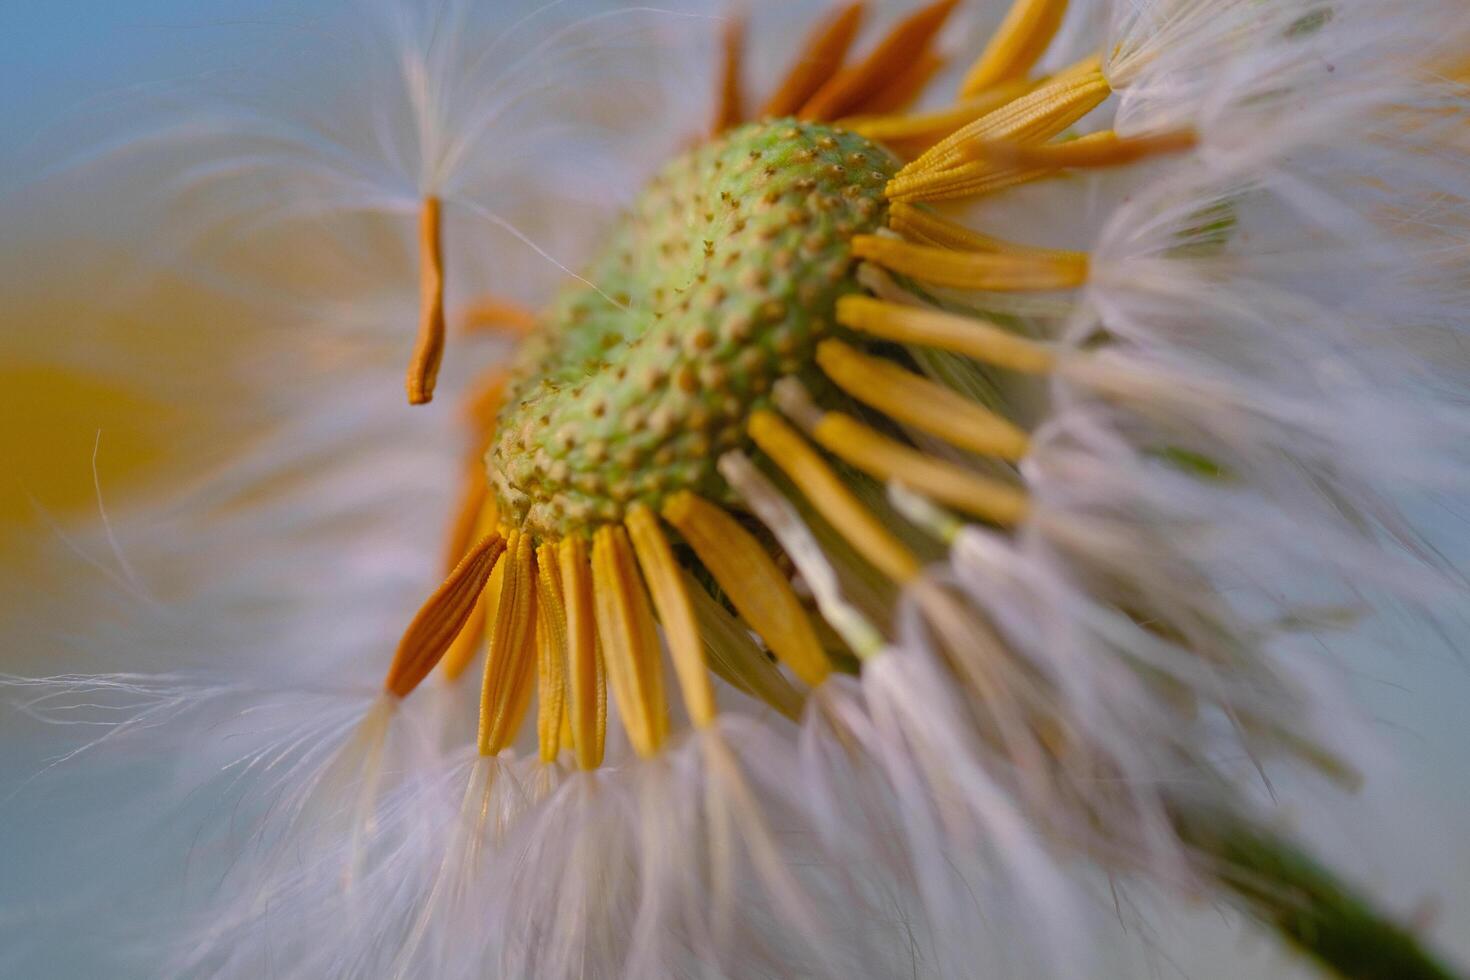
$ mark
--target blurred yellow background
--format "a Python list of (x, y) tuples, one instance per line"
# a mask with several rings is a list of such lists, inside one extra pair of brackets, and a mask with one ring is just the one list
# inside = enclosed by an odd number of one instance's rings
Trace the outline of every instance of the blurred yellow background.
[(98, 456), (98, 473), (106, 491), (122, 493), (142, 482), (167, 451), (164, 431), (169, 414), (164, 407), (114, 383), (73, 370), (38, 364), (9, 364), (0, 369), (0, 456), (10, 461), (5, 482), (0, 485), (0, 524), (9, 547), (16, 547), (43, 527), (37, 507), (63, 518), (97, 508), (91, 461), (100, 431), (103, 439)]
[[(224, 45), (251, 44), (251, 23), (268, 25), (271, 8), (301, 16), (313, 4), (250, 0), (213, 0), (203, 5), (177, 0), (86, 1), (64, 4), (0, 4), (0, 328), (0, 580), (0, 608), (45, 588), (45, 553), (64, 549), (63, 532), (98, 515), (98, 484), (108, 513), (116, 518), (138, 499), (160, 500), (191, 473), (227, 452), (240, 420), (229, 369), (247, 313), (220, 294), (176, 282), (132, 284), (124, 270), (134, 265), (123, 243), (85, 237), (85, 214), (61, 241), (40, 225), (44, 210), (23, 208), (35, 169), (35, 139), (93, 91), (117, 91), (139, 78), (158, 78), (226, 63)], [(1326, 807), (1300, 815), (1325, 850), (1402, 908), (1427, 898), (1440, 903), (1438, 934), (1462, 957), (1470, 953), (1470, 839), (1462, 823), (1470, 790), (1470, 770), (1464, 766), (1464, 703), (1470, 696), (1470, 670), (1435, 647), (1391, 659), (1369, 649), (1348, 665), (1396, 758), (1383, 764), (1355, 805), (1355, 833), (1341, 834)], [(1206, 980), (1302, 976), (1277, 947), (1206, 911), (1156, 938), (1179, 974), (1129, 947), (1139, 975), (1180, 975)], [(45, 673), (46, 644), (8, 637), (0, 647), (0, 672)]]

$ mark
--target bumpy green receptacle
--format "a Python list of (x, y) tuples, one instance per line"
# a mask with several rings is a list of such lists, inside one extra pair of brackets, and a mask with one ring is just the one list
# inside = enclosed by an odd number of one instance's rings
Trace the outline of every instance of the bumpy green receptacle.
[(825, 126), (782, 120), (743, 127), (684, 155), (653, 180), (616, 228), (608, 246), (585, 275), (597, 288), (577, 284), (560, 295), (520, 355), (485, 463), (504, 519), (553, 538), (603, 522), (620, 520), (629, 504), (640, 501), (657, 509), (668, 494), (684, 488), (721, 499), (726, 490), (715, 468), (718, 453), (743, 443), (745, 420), (777, 378), (808, 365), (816, 339), (830, 329), (836, 298), (854, 289), (849, 239), (880, 227), (885, 217), (884, 187), (897, 163), (886, 151), (861, 137)]

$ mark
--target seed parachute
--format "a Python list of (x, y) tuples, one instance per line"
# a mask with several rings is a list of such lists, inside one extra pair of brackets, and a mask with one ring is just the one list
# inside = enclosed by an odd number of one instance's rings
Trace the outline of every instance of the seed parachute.
[[(1452, 4), (1387, 0), (1150, 0), (1144, 3), (943, 0), (929, 5), (841, 3), (817, 15), (781, 72), (764, 49), (793, 13), (755, 4), (658, 21), (701, 55), (713, 98), (590, 245), (589, 257), (543, 297), (461, 296), (455, 277), (484, 257), (455, 247), (457, 223), (487, 222), (551, 257), (458, 179), (452, 161), (489, 150), (433, 105), (454, 60), (409, 78), (444, 157), (367, 210), (417, 220), (418, 324), (406, 374), (410, 404), (453, 392), (463, 450), (438, 585), (392, 643), (360, 651), (386, 674), (378, 691), (330, 685), (314, 714), (293, 715), (289, 693), (141, 685), (117, 741), (221, 713), (276, 711), (289, 720), (236, 777), (270, 784), (249, 849), (170, 961), (181, 975), (316, 977), (1090, 976), (1109, 915), (1148, 927), (1129, 894), (1224, 902), (1325, 970), (1346, 977), (1450, 978), (1452, 971), (1419, 928), (1356, 890), (1276, 820), (1272, 772), (1304, 772), (1349, 791), (1360, 781), (1348, 705), (1325, 651), (1386, 609), (1449, 632), (1464, 627), (1465, 581), (1415, 507), (1462, 490), (1470, 456), (1469, 363), (1432, 352), (1464, 344), (1470, 296), (1470, 91), (1451, 60), (1470, 23)], [(548, 30), (543, 52), (625, 43), (612, 9)], [(113, 679), (13, 681), (44, 716)], [(402, 409), (397, 434), (444, 429), (434, 409)]]

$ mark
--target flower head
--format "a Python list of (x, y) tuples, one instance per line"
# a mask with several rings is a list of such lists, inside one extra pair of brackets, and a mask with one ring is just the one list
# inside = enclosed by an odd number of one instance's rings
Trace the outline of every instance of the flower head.
[[(484, 198), (504, 162), (484, 136), (528, 91), (488, 80), (492, 111), (459, 97), (496, 62), (466, 47), (468, 9), (394, 19), (418, 163), (380, 139), (389, 168), (369, 174), (351, 141), (290, 137), (330, 192), (317, 205), (416, 217), (420, 291), (407, 400), (421, 405), (476, 334), (500, 335), (514, 350), (463, 388), (467, 445), (440, 585), (407, 625), (377, 694), (343, 684), (314, 717), (293, 716), (232, 768), (279, 793), (178, 970), (223, 976), (271, 967), (298, 976), (968, 975), (983, 957), (998, 974), (1082, 970), (1094, 874), (1225, 894), (1334, 969), (1356, 969), (1336, 940), (1350, 933), (1392, 969), (1437, 970), (1428, 953), (1257, 821), (1255, 797), (1269, 766), (1296, 766), (1351, 785), (1341, 703), (1311, 651), (1325, 630), (1396, 602), (1434, 619), (1463, 599), (1463, 585), (1401, 502), (1453, 489), (1466, 463), (1465, 364), (1433, 363), (1422, 340), (1464, 332), (1465, 87), (1436, 73), (1438, 55), (1466, 26), (1437, 4), (1184, 1), (1069, 9), (1065, 0), (1016, 0), (982, 44), (947, 43), (946, 27), (968, 4), (946, 0), (904, 10), (871, 42), (860, 41), (867, 3), (831, 9), (756, 103), (744, 19), (722, 21), (711, 129), (655, 170), (579, 266), (534, 311), (499, 294), (450, 315), (456, 273), (477, 258), (449, 234), (457, 217), (476, 217), (549, 259), (551, 252)], [(142, 691), (143, 730), (240, 696), (213, 686), (188, 694)], [(539, 53), (599, 51), (585, 36), (618, 15), (612, 11), (549, 30)], [(560, 92), (575, 135), (584, 109)], [(958, 91), (931, 95), (952, 66)]]

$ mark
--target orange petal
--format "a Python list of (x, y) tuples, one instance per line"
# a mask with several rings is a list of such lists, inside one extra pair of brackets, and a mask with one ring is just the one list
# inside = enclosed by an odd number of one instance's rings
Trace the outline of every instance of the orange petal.
[(844, 59), (856, 35), (868, 6), (860, 0), (839, 8), (807, 37), (795, 62), (761, 112), (763, 118), (795, 115), (825, 83), (840, 71)]
[(488, 444), (493, 433), (497, 416), (503, 404), (505, 388), (509, 377), (509, 371), (502, 366), (487, 371), (478, 378), (462, 401), (462, 413), (482, 443)]
[(408, 695), (438, 663), (468, 620), (492, 570), (507, 546), (501, 535), (492, 533), (483, 538), (463, 559), (419, 611), (403, 635), (384, 684), (386, 690), (400, 698)]
[(483, 296), (460, 314), (459, 332), (466, 335), (493, 334), (508, 334), (514, 336), (525, 336), (535, 329), (538, 319), (534, 311), (514, 301), (494, 296)]
[(471, 616), (442, 659), (439, 668), (446, 680), (451, 683), (455, 682), (486, 647), (488, 640), (487, 628), (492, 627), (497, 619), (499, 599), (508, 562), (501, 561), (496, 564), (489, 577)]
[(480, 459), (480, 453), (473, 453), (466, 463), (458, 501), (454, 509), (449, 531), (446, 537), (444, 563), (446, 571), (452, 570), (462, 558), (475, 538), (475, 531), (480, 522), (481, 514), (489, 497), (484, 465)]
[(406, 374), (406, 390), (409, 404), (423, 404), (432, 400), (445, 343), (444, 288), (441, 212), (441, 204), (437, 197), (430, 196), (423, 200), (420, 217), (420, 321), (413, 354)]
[(744, 119), (742, 88), (743, 63), (747, 24), (744, 15), (732, 15), (723, 22), (721, 41), (722, 62), (711, 134), (717, 135), (740, 124)]
[(834, 76), (806, 102), (797, 115), (804, 120), (830, 120), (854, 113), (925, 56), (934, 38), (944, 25), (959, 0), (939, 0), (899, 21), (866, 59)]
[(850, 111), (866, 114), (885, 114), (898, 112), (906, 108), (919, 98), (930, 81), (946, 64), (946, 58), (926, 50), (909, 67), (898, 74), (879, 91)]

